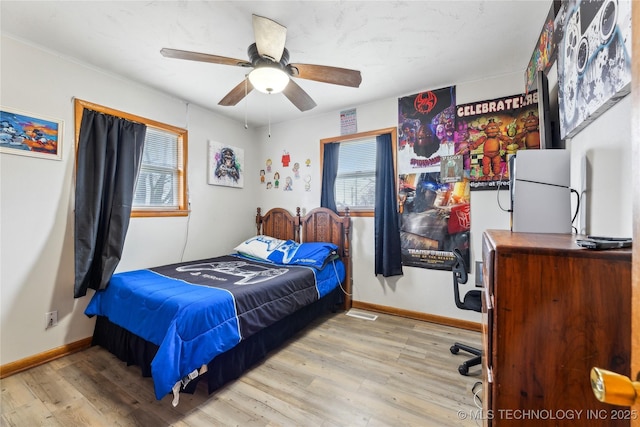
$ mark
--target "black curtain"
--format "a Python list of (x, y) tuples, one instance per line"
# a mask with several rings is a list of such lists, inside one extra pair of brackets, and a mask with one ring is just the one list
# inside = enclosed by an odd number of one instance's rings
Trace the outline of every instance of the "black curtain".
[(401, 246), (395, 182), (395, 174), (393, 160), (393, 145), (391, 139), (391, 134), (384, 134), (376, 137), (376, 174), (374, 219), (375, 225), (375, 275), (381, 274), (386, 277), (404, 274), (402, 269)]
[(99, 290), (106, 287), (120, 259), (129, 222), (136, 180), (142, 156), (146, 131), (145, 125), (87, 109), (84, 109), (81, 123), (77, 155), (75, 209), (75, 275), (74, 298), (85, 296), (88, 288)]
[(322, 181), (321, 194), (321, 207), (325, 207), (337, 213), (338, 212), (335, 200), (335, 183), (338, 171), (340, 143), (328, 143), (324, 145)]

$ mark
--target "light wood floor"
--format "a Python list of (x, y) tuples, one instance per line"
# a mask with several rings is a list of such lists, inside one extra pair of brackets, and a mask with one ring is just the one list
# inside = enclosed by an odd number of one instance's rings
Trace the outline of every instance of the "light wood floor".
[(94, 347), (1, 380), (1, 426), (8, 426), (334, 426), (477, 426), (478, 412), (471, 388), (481, 377), (479, 366), (472, 368), (469, 376), (460, 376), (456, 367), (469, 356), (462, 352), (453, 356), (448, 349), (454, 341), (480, 346), (480, 333), (382, 314), (374, 322), (337, 313), (320, 319), (237, 380), (210, 395), (202, 383), (193, 395), (181, 394), (179, 406), (172, 408), (170, 395), (158, 402), (154, 396), (151, 378), (141, 378), (139, 368), (125, 364), (100, 347)]

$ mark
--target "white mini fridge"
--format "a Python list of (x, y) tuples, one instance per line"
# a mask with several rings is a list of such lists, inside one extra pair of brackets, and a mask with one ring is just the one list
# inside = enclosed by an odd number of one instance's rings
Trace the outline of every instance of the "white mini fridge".
[(511, 230), (515, 232), (561, 233), (572, 233), (570, 175), (570, 154), (568, 150), (562, 149), (542, 149), (540, 150), (520, 150), (509, 160), (510, 170), (511, 222)]

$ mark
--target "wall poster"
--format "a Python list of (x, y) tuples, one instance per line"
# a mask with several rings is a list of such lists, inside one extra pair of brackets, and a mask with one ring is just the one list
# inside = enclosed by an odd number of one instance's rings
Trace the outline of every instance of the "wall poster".
[(63, 121), (36, 115), (5, 107), (0, 107), (0, 152), (4, 153), (58, 160), (62, 160), (62, 150), (61, 141), (63, 130)]
[(551, 6), (529, 63), (525, 71), (525, 86), (527, 92), (536, 88), (536, 75), (537, 71), (543, 71), (546, 76), (556, 61), (557, 53), (557, 41), (555, 35), (555, 18), (556, 2), (552, 2)]
[(424, 92), (405, 97), (399, 99), (398, 160), (398, 170), (399, 174), (439, 171), (441, 155), (453, 155), (455, 112), (455, 86), (442, 89)]
[(424, 92), (399, 99), (398, 136), (398, 162), (399, 184), (398, 192), (402, 259), (403, 265), (417, 267), (444, 270), (451, 270), (456, 259), (451, 252), (456, 248), (460, 249), (469, 266), (469, 233), (470, 227), (469, 204), (469, 181), (464, 172), (464, 158), (455, 152), (455, 86), (442, 89)]
[(212, 141), (209, 141), (209, 149), (208, 158), (209, 162), (208, 169), (208, 183), (212, 185), (218, 185), (242, 188), (244, 184), (244, 151), (243, 149)]
[(631, 43), (632, 39), (631, 22), (631, 1), (604, 0), (596, 1), (584, 1), (568, 0), (563, 2), (555, 21), (555, 33), (558, 41), (558, 91), (560, 115), (560, 135), (562, 139), (571, 138), (630, 92), (631, 88)]
[(355, 108), (347, 110), (340, 111), (340, 125), (341, 131), (340, 135), (347, 135), (357, 133), (357, 116), (356, 109)]
[(442, 270), (449, 270), (453, 267), (455, 259), (451, 252), (458, 248), (469, 265), (470, 210), (469, 197), (469, 181), (461, 175), (459, 182), (441, 182), (440, 172), (400, 174), (399, 200), (401, 247), (403, 265)]
[(508, 158), (520, 149), (540, 149), (538, 109), (538, 91), (532, 91), (528, 93), (456, 106), (456, 122), (455, 143), (456, 153), (464, 156), (464, 166), (469, 175), (471, 190), (488, 190), (495, 189), (500, 185), (509, 186)]

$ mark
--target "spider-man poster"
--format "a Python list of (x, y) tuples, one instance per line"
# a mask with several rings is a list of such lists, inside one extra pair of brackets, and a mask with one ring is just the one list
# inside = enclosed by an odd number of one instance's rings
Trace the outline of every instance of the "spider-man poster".
[(441, 89), (423, 92), (409, 96), (399, 98), (398, 121), (398, 172), (401, 174), (440, 171), (441, 157), (454, 154), (455, 94), (455, 86)]

